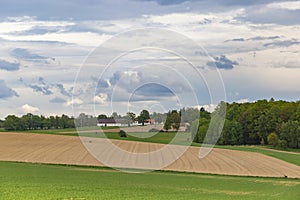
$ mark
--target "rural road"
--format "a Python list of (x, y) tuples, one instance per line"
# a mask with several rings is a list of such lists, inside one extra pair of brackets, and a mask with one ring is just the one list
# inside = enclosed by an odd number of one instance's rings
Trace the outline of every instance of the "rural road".
[[(189, 147), (187, 151), (178, 159), (168, 166), (163, 169), (167, 170), (182, 171), (218, 174), (225, 174), (247, 176), (281, 177), (286, 176), (293, 178), (300, 178), (300, 167), (274, 158), (257, 153), (223, 149), (213, 149), (209, 155), (201, 159), (198, 158), (199, 151), (199, 147)], [(82, 143), (79, 137), (56, 135), (2, 132), (0, 135), (0, 160), (5, 161), (38, 162), (36, 163), (53, 163), (66, 164), (85, 165), (104, 166), (89, 153)], [(141, 153), (153, 152), (164, 147), (164, 144), (145, 143), (130, 141), (112, 140), (113, 143), (120, 148), (130, 152)], [(92, 144), (104, 139), (94, 138), (88, 138)], [(108, 153), (113, 155), (112, 151)]]

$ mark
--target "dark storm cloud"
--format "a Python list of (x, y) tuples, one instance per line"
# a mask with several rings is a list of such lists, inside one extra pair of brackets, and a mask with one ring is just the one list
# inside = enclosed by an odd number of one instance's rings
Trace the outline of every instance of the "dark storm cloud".
[(217, 4), (230, 6), (234, 5), (245, 6), (261, 4), (264, 4), (272, 2), (279, 2), (284, 0), (275, 1), (277, 0), (217, 0), (213, 1), (205, 0), (135, 0), (138, 1), (149, 1), (156, 2), (161, 5), (169, 5), (180, 4), (186, 2), (200, 2), (208, 4)]
[(55, 33), (61, 31), (63, 31), (62, 27), (56, 26), (51, 26), (53, 27), (47, 26), (35, 26), (31, 28), (31, 29), (23, 31), (18, 31), (10, 33), (13, 35), (24, 35), (22, 36), (31, 35), (43, 35), (49, 33)]
[[(109, 85), (107, 81), (102, 79), (97, 80), (99, 79), (96, 77), (91, 77), (92, 81), (97, 83), (97, 88), (103, 88), (101, 89), (105, 88), (104, 89), (109, 87)], [(120, 76), (118, 79), (119, 81)]]
[(16, 91), (15, 91), (7, 86), (4, 80), (0, 80), (0, 99), (4, 99), (16, 96), (17, 97), (19, 96)]
[(8, 71), (16, 71), (20, 69), (20, 63), (13, 63), (5, 60), (1, 60), (0, 58), (0, 69)]
[(224, 41), (226, 42), (231, 41), (235, 42), (239, 42), (246, 41), (244, 38), (235, 38), (235, 39)]
[[(29, 84), (28, 87), (29, 87), (35, 91), (36, 92), (37, 92), (41, 93), (45, 95), (50, 95), (54, 93), (50, 90), (50, 86), (45, 83), (44, 78), (40, 77), (38, 79), (38, 82), (34, 84)], [(22, 82), (24, 82), (23, 79)]]
[(299, 45), (300, 43), (300, 41), (299, 41), (295, 39), (290, 39), (292, 40), (277, 41), (264, 44), (265, 47), (271, 47), (269, 46), (274, 47), (278, 46), (281, 47), (288, 47), (294, 45)]
[(47, 83), (44, 79), (43, 77), (39, 77), (37, 81), (34, 83), (29, 84), (25, 83), (23, 79), (21, 77), (20, 82), (21, 82), (25, 84), (28, 87), (32, 89), (36, 92), (41, 93), (44, 95), (50, 95), (54, 94), (55, 89), (57, 89), (61, 95), (68, 97), (71, 97), (72, 95), (72, 87), (70, 90), (66, 89), (64, 85), (60, 83)]
[(49, 101), (52, 103), (64, 103), (67, 101), (65, 99), (57, 97), (54, 98)]
[(32, 53), (25, 49), (19, 48), (14, 48), (16, 49), (12, 50), (11, 55), (16, 58), (26, 60), (30, 60), (43, 59), (47, 59), (47, 57), (38, 55), (39, 54)]
[(238, 42), (253, 41), (258, 41), (269, 40), (273, 40), (278, 39), (281, 37), (279, 36), (270, 36), (266, 37), (262, 36), (256, 36), (258, 37), (244, 38), (236, 38), (229, 40), (224, 41), (227, 42)]
[(208, 62), (207, 64), (212, 67), (216, 67), (220, 69), (233, 69), (235, 65), (237, 65), (239, 64), (235, 61), (233, 61), (229, 59), (224, 55), (219, 56), (221, 57), (214, 57), (215, 62)]
[(271, 40), (278, 39), (281, 37), (279, 36), (268, 36), (270, 37), (256, 36), (258, 37), (253, 37), (246, 40), (250, 40), (257, 41), (264, 40)]
[(252, 6), (254, 7), (247, 8), (245, 11), (244, 15), (236, 18), (237, 20), (246, 21), (259, 24), (269, 24), (288, 25), (299, 25), (300, 23), (300, 10), (292, 10), (280, 8), (273, 8), (265, 6)]
[(63, 84), (59, 83), (57, 84), (51, 84), (51, 86), (58, 89), (62, 95), (69, 97), (71, 97), (72, 96), (71, 91), (69, 91), (65, 88)]
[[(26, 1), (20, 0), (2, 0), (0, 8), (0, 20), (9, 16), (21, 17), (19, 16), (35, 16), (39, 19), (46, 20), (54, 19), (55, 20), (67, 19), (82, 20), (89, 20), (102, 19), (100, 20), (129, 18), (140, 17), (143, 15), (160, 14), (164, 14), (178, 12), (186, 12), (186, 7), (180, 5), (187, 2), (194, 9), (198, 11), (208, 12), (215, 9), (218, 10), (218, 8), (225, 9), (231, 9), (231, 7), (244, 7), (248, 6), (266, 4), (275, 1), (269, 0), (247, 0), (243, 1), (239, 0), (218, 0), (214, 1), (206, 0), (131, 0), (116, 1), (112, 0), (64, 0), (66, 1), (56, 0), (49, 1), (31, 0)], [(278, 0), (275, 2), (279, 2), (282, 0)]]
[(160, 96), (158, 97), (170, 96), (174, 96), (173, 92), (171, 90), (164, 86), (159, 84), (154, 83), (151, 83), (144, 85), (136, 90), (136, 94), (139, 95), (146, 97), (155, 97)]
[(50, 90), (49, 86), (43, 85), (42, 86), (36, 85), (28, 85), (28, 87), (29, 87), (34, 90), (34, 91), (39, 92), (45, 95), (50, 95), (54, 93)]
[(105, 20), (110, 19), (131, 18), (143, 15), (144, 14), (158, 13), (162, 10), (152, 3), (152, 7), (144, 6), (145, 2), (138, 2), (130, 0), (117, 1), (109, 0), (63, 0), (65, 1), (57, 0), (48, 1), (34, 0), (30, 0), (26, 1), (20, 0), (2, 0), (0, 8), (0, 19), (9, 16), (17, 17), (26, 16), (36, 16), (37, 19), (48, 20), (52, 19), (55, 20), (63, 20), (67, 19), (84, 20), (98, 19)]
[(34, 53), (33, 53), (26, 49), (19, 48), (15, 48), (15, 49), (11, 51), (11, 56), (12, 56), (17, 59), (28, 61), (42, 63), (49, 64), (56, 60), (53, 58), (51, 58)]
[(109, 82), (112, 84), (110, 85), (115, 85), (121, 78), (123, 74), (122, 72), (118, 71), (113, 74), (113, 75), (109, 80)]

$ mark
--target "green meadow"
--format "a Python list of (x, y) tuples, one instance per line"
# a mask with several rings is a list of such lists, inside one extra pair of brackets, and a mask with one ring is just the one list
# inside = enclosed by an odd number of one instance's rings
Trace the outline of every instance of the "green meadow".
[(266, 199), (297, 199), (300, 194), (300, 180), (294, 179), (272, 178), (245, 177), (214, 175), (210, 175), (191, 173), (167, 172), (135, 173), (123, 173), (109, 168), (101, 167), (88, 167), (24, 163), (4, 162), (0, 162), (0, 199), (10, 200), (23, 199), (21, 200), (50, 199), (80, 200), (89, 199), (194, 199)]

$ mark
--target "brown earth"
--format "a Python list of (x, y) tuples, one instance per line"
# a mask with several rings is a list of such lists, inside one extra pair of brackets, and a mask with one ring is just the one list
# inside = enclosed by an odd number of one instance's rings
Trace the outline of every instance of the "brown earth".
[[(5, 161), (38, 162), (36, 163), (49, 163), (70, 164), (104, 166), (100, 162), (91, 155), (81, 141), (86, 142), (92, 145), (100, 144), (105, 139), (93, 138), (84, 138), (82, 140), (78, 137), (55, 135), (20, 133), (0, 133), (0, 160)], [(256, 176), (279, 177), (287, 176), (294, 178), (300, 178), (300, 167), (274, 158), (257, 153), (222, 149), (213, 149), (208, 156), (201, 159), (198, 157), (199, 151), (199, 147), (189, 147), (187, 151), (178, 159), (175, 162), (164, 168), (166, 170), (183, 171), (207, 173), (218, 174), (224, 174), (248, 176)], [(138, 153), (152, 152), (165, 147), (165, 145), (161, 144), (147, 143), (128, 141), (112, 140), (113, 144), (128, 151)], [(112, 156), (115, 152), (105, 152)], [(126, 158), (117, 158), (121, 160)], [(138, 161), (136, 161), (138, 166)]]

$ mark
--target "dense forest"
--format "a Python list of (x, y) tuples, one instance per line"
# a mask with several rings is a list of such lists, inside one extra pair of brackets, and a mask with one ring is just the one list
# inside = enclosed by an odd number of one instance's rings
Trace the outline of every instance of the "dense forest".
[[(268, 100), (259, 100), (255, 102), (247, 103), (223, 103), (226, 108), (226, 115), (221, 135), (217, 140), (217, 144), (222, 145), (250, 145), (267, 144), (284, 148), (300, 148), (300, 101), (295, 102), (279, 101), (273, 99)], [(97, 117), (90, 116), (83, 113), (76, 118), (65, 115), (59, 116), (52, 116), (48, 117), (40, 116), (29, 113), (20, 117), (13, 115), (7, 116), (4, 121), (0, 119), (0, 127), (10, 131), (44, 129), (73, 128), (76, 126), (93, 126), (97, 124), (97, 120), (103, 118), (112, 118), (122, 120), (126, 123), (136, 120), (143, 122), (150, 118), (159, 123), (164, 123), (164, 131), (174, 130), (178, 130), (182, 123), (190, 124), (190, 131), (192, 132), (194, 142), (202, 143), (205, 142), (209, 143), (209, 140), (204, 140), (212, 123), (211, 119), (218, 111), (218, 107), (214, 112), (210, 113), (203, 108), (199, 109), (195, 108), (184, 108), (179, 111), (175, 110), (164, 113), (155, 113), (149, 114), (149, 111), (143, 110), (138, 117), (134, 113), (130, 112), (123, 116), (114, 113), (108, 117), (102, 114)]]
[[(279, 146), (283, 148), (289, 147), (292, 148), (300, 148), (300, 101), (296, 102), (276, 101), (272, 99), (269, 101), (265, 100), (261, 100), (251, 103), (226, 103), (227, 108), (225, 121), (221, 136), (218, 141), (218, 144), (223, 145), (246, 145), (269, 144), (275, 146), (273, 147)], [(197, 126), (195, 141), (196, 142), (202, 143), (206, 135), (210, 122), (210, 116), (201, 116), (199, 122), (199, 126)]]

